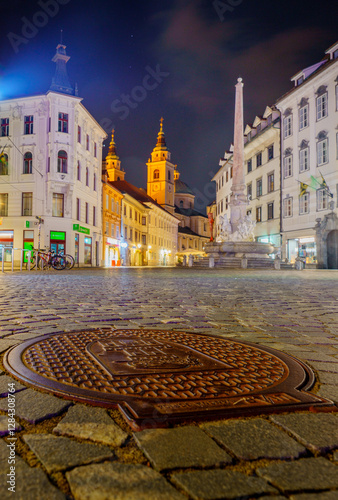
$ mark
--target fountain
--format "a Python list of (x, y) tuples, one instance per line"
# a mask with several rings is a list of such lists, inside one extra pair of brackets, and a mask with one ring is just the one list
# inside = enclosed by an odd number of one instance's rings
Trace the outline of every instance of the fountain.
[[(218, 217), (221, 228), (215, 242), (211, 238), (209, 243), (205, 244), (205, 251), (209, 257), (214, 259), (239, 257), (243, 259), (248, 259), (254, 261), (258, 264), (258, 259), (265, 259), (270, 262), (269, 255), (277, 251), (272, 244), (254, 241), (254, 230), (256, 222), (251, 219), (251, 215), (247, 215), (248, 200), (245, 193), (246, 189), (244, 169), (244, 144), (243, 121), (243, 83), (241, 78), (237, 78), (236, 91), (235, 113), (234, 134), (233, 169), (233, 177), (231, 189), (230, 204), (230, 221), (226, 215)], [(251, 264), (255, 267), (254, 262)]]

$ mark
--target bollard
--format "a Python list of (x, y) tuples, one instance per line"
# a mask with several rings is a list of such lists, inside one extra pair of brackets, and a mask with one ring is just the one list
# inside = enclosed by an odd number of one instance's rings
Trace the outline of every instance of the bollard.
[(241, 259), (241, 268), (243, 269), (247, 269), (248, 265), (248, 260), (245, 254), (244, 253)]
[(22, 271), (23, 265), (24, 251), (25, 250), (21, 249), (21, 253), (20, 264), (20, 271)]
[(2, 272), (4, 272), (4, 257), (5, 251), (4, 247), (2, 247)]
[(210, 257), (209, 260), (209, 268), (214, 268), (215, 266), (215, 262), (214, 257)]
[(188, 260), (188, 266), (191, 267), (193, 266), (193, 257), (190, 253)]
[(281, 262), (280, 258), (276, 257), (274, 261), (274, 269), (276, 270), (280, 270), (281, 268)]
[(31, 251), (29, 251), (27, 252), (27, 256), (28, 262), (27, 260), (28, 265), (27, 268), (28, 266), (28, 271), (30, 271), (31, 267)]
[(11, 269), (13, 273), (14, 269), (14, 248), (12, 248), (12, 253), (11, 257), (12, 261), (12, 265), (11, 267), (13, 268)]

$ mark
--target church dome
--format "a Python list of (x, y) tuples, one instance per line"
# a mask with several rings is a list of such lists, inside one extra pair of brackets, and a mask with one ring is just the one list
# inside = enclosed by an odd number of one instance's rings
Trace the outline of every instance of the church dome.
[(195, 193), (193, 191), (186, 183), (179, 179), (178, 178), (175, 182), (175, 193), (178, 194), (178, 193), (183, 194), (183, 193), (188, 194), (195, 195)]

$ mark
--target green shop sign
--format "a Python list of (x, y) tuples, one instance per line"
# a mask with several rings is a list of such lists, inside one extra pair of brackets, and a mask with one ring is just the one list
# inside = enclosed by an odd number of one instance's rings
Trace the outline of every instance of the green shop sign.
[(53, 240), (65, 240), (65, 232), (51, 231), (50, 234), (50, 239)]
[(79, 225), (80, 224), (73, 224), (73, 230), (76, 231), (86, 234), (90, 234), (90, 229), (84, 227)]

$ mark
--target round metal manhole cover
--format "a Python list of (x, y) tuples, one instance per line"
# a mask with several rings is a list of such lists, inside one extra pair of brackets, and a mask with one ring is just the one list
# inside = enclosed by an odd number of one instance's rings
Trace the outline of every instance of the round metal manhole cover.
[(306, 392), (314, 383), (314, 373), (303, 363), (281, 352), (247, 342), (242, 342), (201, 334), (177, 331), (145, 330), (102, 328), (98, 329), (48, 335), (24, 342), (8, 351), (4, 361), (6, 369), (18, 379), (60, 396), (95, 405), (119, 408), (132, 426), (137, 429), (190, 419), (202, 419), (257, 414), (267, 412), (332, 405), (330, 401)]

